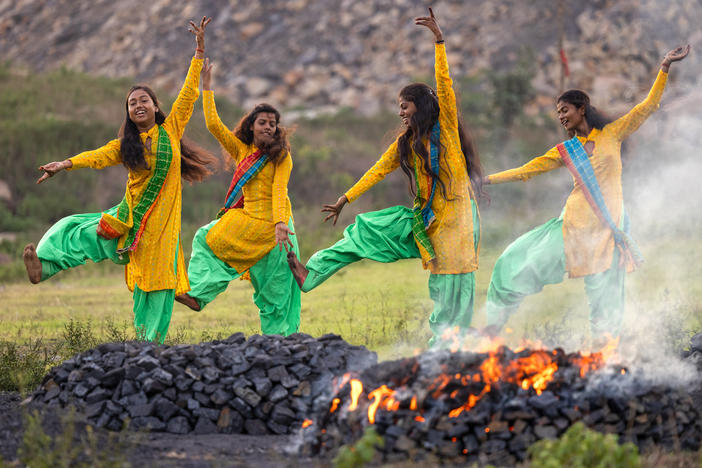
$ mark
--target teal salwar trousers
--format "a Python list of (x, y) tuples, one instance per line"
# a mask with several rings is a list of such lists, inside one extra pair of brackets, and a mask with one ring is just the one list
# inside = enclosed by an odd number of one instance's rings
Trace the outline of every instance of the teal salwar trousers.
[[(421, 258), (420, 252), (415, 242), (412, 231), (413, 211), (405, 206), (396, 206), (377, 211), (360, 214), (356, 217), (355, 222), (345, 229), (343, 238), (330, 247), (316, 252), (305, 265), (309, 272), (301, 290), (307, 292), (318, 286), (342, 268), (363, 258), (385, 263), (393, 262), (404, 259)], [(471, 272), (460, 274), (431, 274), (429, 280), (429, 294), (434, 303), (434, 308), (429, 320), (430, 327), (434, 335), (429, 344), (433, 344), (446, 328), (457, 326), (462, 329), (467, 329), (471, 324), (473, 312), (475, 284), (475, 274)], [(479, 220), (475, 204), (473, 204), (474, 240), (476, 247), (479, 241)]]
[[(566, 264), (561, 216), (553, 219), (521, 236), (508, 246), (496, 262), (488, 289), (486, 306), (487, 324), (501, 328), (518, 308), (525, 297), (541, 291), (545, 285), (561, 283), (566, 275)], [(618, 267), (619, 253), (615, 248), (611, 267), (606, 271), (584, 277), (585, 289), (589, 301), (591, 333), (593, 337), (602, 337), (606, 334), (616, 336), (620, 333), (624, 306), (624, 286), (626, 271)]]
[[(286, 335), (298, 332), (300, 325), (301, 293), (287, 264), (287, 252), (275, 246), (270, 252), (249, 269), (249, 275), (254, 289), (253, 300), (259, 311), (262, 333)], [(206, 242), (207, 233), (219, 220), (215, 220), (197, 230), (193, 240), (191, 257), (187, 272), (192, 288), (187, 294), (196, 299), (202, 309), (227, 288), (228, 284), (242, 274), (215, 255)], [(295, 254), (299, 256), (299, 248), (296, 236), (290, 236)], [(294, 232), (292, 220), (287, 225)]]
[[(37, 246), (37, 254), (42, 264), (42, 282), (61, 271), (84, 264), (88, 259), (96, 263), (110, 258), (116, 263), (125, 263), (116, 253), (118, 239), (107, 240), (97, 235), (96, 229), (102, 213), (72, 215), (61, 219), (46, 232)], [(133, 294), (134, 304), (134, 322), (137, 338), (152, 341), (156, 340), (163, 343), (167, 334), (172, 314), (175, 290), (171, 289), (145, 292), (135, 285)], [(172, 267), (176, 268), (177, 262)]]

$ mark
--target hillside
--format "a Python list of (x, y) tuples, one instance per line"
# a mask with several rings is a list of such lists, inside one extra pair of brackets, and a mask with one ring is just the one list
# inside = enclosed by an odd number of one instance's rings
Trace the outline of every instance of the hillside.
[[(348, 107), (367, 115), (393, 107), (397, 91), (405, 82), (431, 76), (432, 43), (430, 34), (413, 25), (412, 18), (426, 13), (426, 2), (419, 0), (270, 0), (255, 2), (216, 0), (180, 2), (157, 0), (145, 4), (138, 0), (6, 0), (0, 1), (0, 47), (2, 58), (42, 72), (62, 66), (96, 75), (127, 78), (150, 82), (174, 94), (179, 86), (193, 43), (186, 29), (187, 21), (205, 15), (215, 18), (209, 30), (208, 53), (216, 64), (215, 83), (220, 94), (245, 107), (264, 99), (286, 108), (325, 110)], [(563, 0), (563, 15), (559, 16), (556, 0), (485, 2), (481, 0), (432, 1), (445, 33), (452, 72), (456, 78), (508, 72), (525, 61), (534, 65), (529, 81), (535, 91), (528, 103), (533, 114), (551, 110), (554, 95), (559, 91), (560, 66), (557, 43), (562, 27), (571, 73), (565, 87), (580, 87), (592, 91), (599, 105), (619, 111), (626, 108), (649, 85), (662, 55), (669, 49), (685, 41), (702, 51), (702, 8), (697, 0), (599, 0), (586, 2)], [(701, 55), (691, 56), (679, 79), (693, 87), (700, 84)]]

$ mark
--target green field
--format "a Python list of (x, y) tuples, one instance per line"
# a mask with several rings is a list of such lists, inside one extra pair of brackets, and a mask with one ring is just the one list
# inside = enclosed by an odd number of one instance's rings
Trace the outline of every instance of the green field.
[[(303, 295), (302, 322), (301, 331), (316, 336), (328, 333), (337, 333), (351, 343), (364, 345), (378, 352), (382, 359), (412, 354), (415, 350), (424, 348), (430, 333), (427, 322), (432, 306), (426, 286), (428, 275), (417, 259), (388, 264), (363, 261), (346, 268), (314, 291)], [(59, 275), (40, 285), (19, 282), (0, 286), (0, 340), (19, 343), (38, 336), (46, 340), (61, 340), (70, 321), (90, 322), (95, 336), (106, 338), (106, 328), (118, 326), (131, 334), (132, 306), (131, 294), (125, 286), (120, 266), (104, 264), (90, 264)], [(687, 263), (700, 270), (699, 262), (688, 262), (691, 251), (698, 258), (702, 257), (702, 248), (691, 241), (675, 243), (677, 250), (668, 246), (665, 257), (660, 254), (660, 246), (651, 246), (646, 252), (647, 261), (642, 269), (627, 278), (626, 330), (632, 337), (654, 330), (665, 331), (670, 339), (679, 340), (700, 329), (702, 305), (700, 301), (702, 286), (697, 280), (699, 273), (670, 268), (666, 266)], [(505, 338), (512, 345), (518, 344), (522, 338), (539, 339), (552, 346), (580, 347), (587, 344), (587, 304), (581, 279), (565, 280), (562, 284), (549, 286), (540, 294), (527, 298), (519, 312), (510, 320)], [(202, 312), (193, 312), (179, 304), (175, 305), (170, 333), (176, 341), (196, 342), (223, 337), (241, 330), (248, 335), (260, 332), (257, 310), (251, 299), (252, 288), (249, 282), (237, 280)], [(490, 273), (499, 250), (483, 251), (478, 272), (474, 326), (481, 327), (485, 321), (483, 307)]]

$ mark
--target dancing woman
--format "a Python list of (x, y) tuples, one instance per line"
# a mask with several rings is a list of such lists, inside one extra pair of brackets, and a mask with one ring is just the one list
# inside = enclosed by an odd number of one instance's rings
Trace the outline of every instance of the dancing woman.
[(287, 335), (297, 332), (300, 324), (301, 294), (287, 265), (285, 256), (287, 251), (299, 252), (297, 241), (294, 236), (292, 211), (287, 189), (292, 167), (292, 162), (286, 129), (280, 126), (280, 113), (271, 105), (259, 104), (242, 119), (233, 132), (224, 125), (217, 114), (211, 83), (212, 66), (207, 60), (203, 72), (203, 103), (207, 128), (217, 139), (236, 164), (236, 169), (222, 208), (216, 219), (198, 230), (194, 238), (188, 272), (192, 287), (189, 293), (178, 296), (176, 300), (195, 310), (200, 310), (226, 289), (230, 281), (247, 272), (254, 288), (253, 301), (259, 309), (262, 333)]
[(199, 26), (190, 21), (190, 30), (195, 36), (197, 46), (185, 82), (168, 116), (164, 114), (153, 91), (146, 86), (134, 86), (127, 94), (125, 119), (118, 138), (95, 150), (84, 152), (63, 161), (52, 162), (39, 167), (44, 173), (36, 183), (40, 183), (61, 171), (88, 167), (96, 169), (123, 164), (128, 170), (126, 193), (120, 204), (103, 213), (73, 215), (60, 220), (47, 231), (36, 248), (32, 244), (26, 245), (23, 256), (30, 281), (36, 284), (63, 270), (84, 264), (88, 259), (97, 262), (108, 259), (125, 266), (126, 284), (133, 293), (134, 305), (134, 323), (139, 339), (164, 341), (168, 331), (175, 295), (185, 293), (189, 288), (180, 241), (181, 215), (181, 180), (198, 181), (208, 174), (207, 165), (215, 161), (214, 157), (182, 139), (185, 128), (199, 94), (198, 85), (205, 45), (205, 28), (211, 19), (203, 17)]
[(432, 345), (445, 327), (469, 328), (472, 318), (475, 283), (474, 272), (478, 267), (479, 237), (480, 233), (478, 208), (474, 198), (481, 193), (482, 171), (477, 153), (461, 122), (449, 72), (443, 36), (431, 8), (429, 17), (416, 17), (415, 24), (426, 27), (433, 32), (435, 39), (435, 73), (437, 84), (436, 92), (426, 84), (416, 83), (404, 87), (399, 94), (399, 115), (405, 127), (404, 131), (365, 175), (333, 205), (324, 205), (324, 210), (335, 224), (344, 205), (355, 200), (399, 166), (409, 179), (411, 191), (415, 196), (413, 209), (397, 206), (358, 215), (354, 224), (347, 227), (343, 238), (331, 247), (317, 252), (303, 266), (294, 254), (289, 254), (289, 263), (302, 291), (310, 291), (346, 265), (364, 258), (386, 263), (409, 258), (421, 258), (424, 268), (430, 270), (429, 292), (435, 306), (429, 321), (433, 332)]
[(605, 334), (618, 335), (621, 326), (624, 303), (624, 275), (634, 270), (641, 258), (633, 241), (628, 235), (628, 219), (623, 206), (621, 175), (622, 167), (620, 151), (621, 142), (637, 129), (658, 108), (671, 63), (685, 58), (689, 51), (688, 46), (670, 51), (664, 57), (657, 77), (646, 99), (625, 115), (614, 121), (608, 120), (591, 105), (589, 97), (582, 91), (570, 89), (557, 98), (556, 105), (557, 116), (571, 139), (551, 149), (545, 154), (530, 161), (521, 167), (493, 174), (486, 178), (486, 183), (493, 184), (524, 180), (565, 165), (573, 175), (574, 187), (560, 216), (521, 236), (510, 245), (497, 260), (489, 285), (486, 308), (489, 333), (496, 334), (527, 295), (539, 292), (545, 284), (561, 283), (567, 271), (569, 278), (584, 277), (586, 293), (589, 299), (591, 334), (594, 339), (603, 338)]

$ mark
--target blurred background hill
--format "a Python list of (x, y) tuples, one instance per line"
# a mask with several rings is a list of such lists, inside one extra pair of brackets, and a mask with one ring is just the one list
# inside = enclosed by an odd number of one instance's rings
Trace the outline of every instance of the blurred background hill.
[[(333, 241), (357, 212), (411, 201), (404, 176), (396, 173), (346, 209), (337, 228), (322, 226), (319, 205), (335, 201), (378, 157), (397, 134), (396, 94), (407, 81), (433, 82), (433, 41), (430, 33), (413, 25), (412, 17), (425, 14), (427, 2), (412, 0), (271, 0), (255, 2), (209, 1), (0, 0), (0, 282), (24, 275), (18, 254), (26, 241), (37, 241), (48, 225), (71, 213), (104, 210), (122, 199), (126, 177), (125, 168), (65, 173), (40, 186), (34, 185), (40, 164), (95, 148), (114, 138), (124, 117), (124, 94), (134, 81), (152, 84), (161, 100), (169, 104), (183, 81), (194, 43), (186, 22), (204, 15), (215, 17), (208, 29), (207, 54), (215, 63), (214, 87), (222, 120), (232, 127), (255, 102), (268, 101), (283, 110), (283, 124), (296, 127), (292, 141), (294, 166), (290, 189), (303, 256)], [(564, 139), (553, 112), (554, 98), (561, 90), (560, 38), (571, 70), (562, 85), (587, 90), (597, 106), (616, 118), (645, 97), (664, 52), (689, 42), (693, 49), (686, 61), (674, 64), (660, 110), (626, 143), (625, 196), (634, 221), (634, 236), (696, 235), (702, 225), (696, 207), (699, 203), (699, 140), (702, 69), (702, 7), (699, 0), (494, 1), (433, 1), (446, 40), (450, 66), (464, 117), (472, 129), (487, 173), (518, 166)], [(488, 189), (493, 201), (482, 209), (484, 245), (501, 249), (520, 233), (558, 214), (573, 184), (566, 170), (560, 170), (525, 184), (510, 184)], [(183, 236), (187, 247), (195, 229), (215, 216), (227, 188), (230, 172), (222, 170), (206, 182), (184, 187)], [(186, 134), (218, 154), (218, 144), (207, 132), (199, 103)]]

